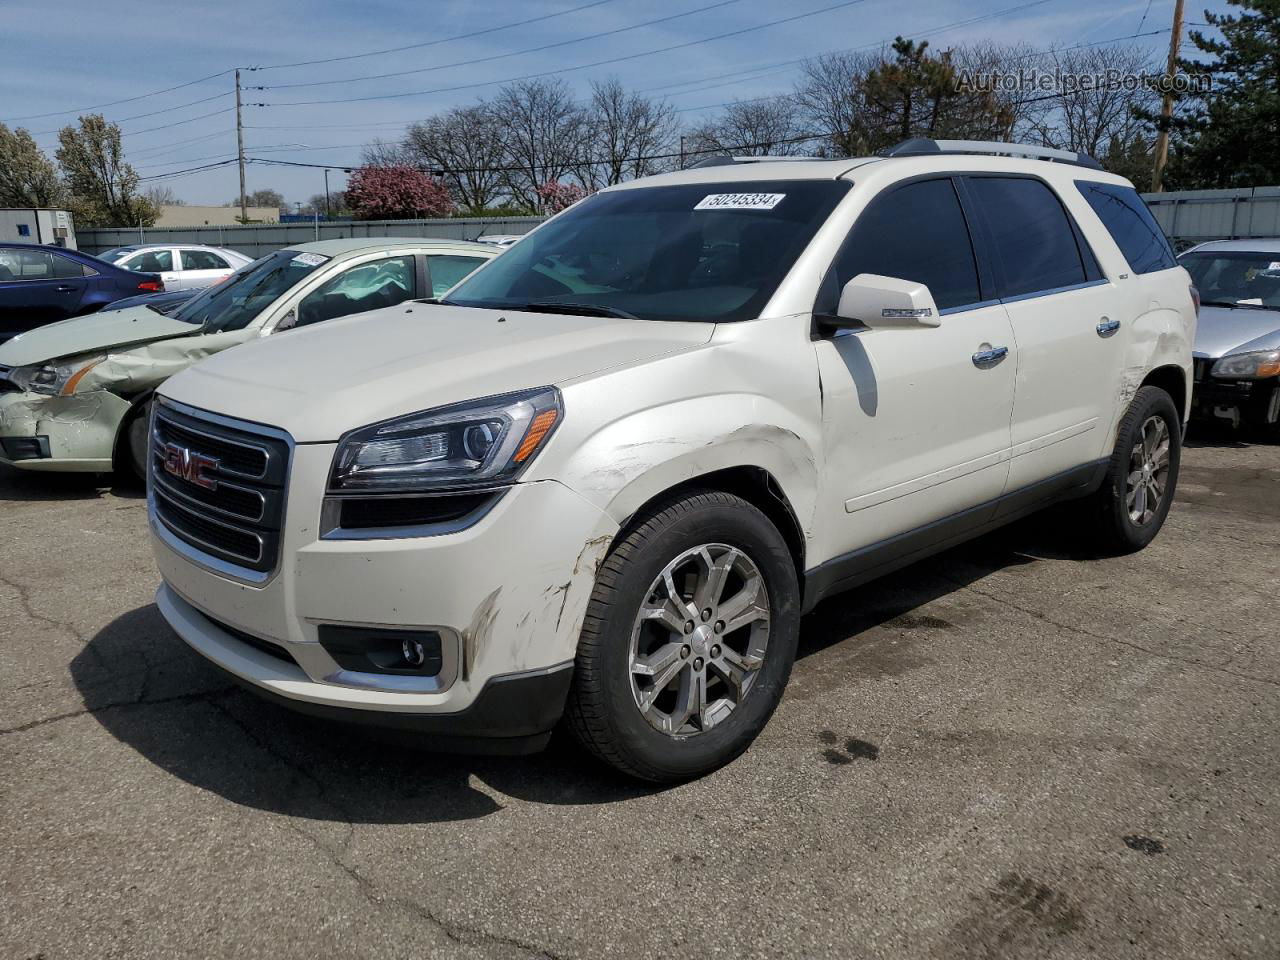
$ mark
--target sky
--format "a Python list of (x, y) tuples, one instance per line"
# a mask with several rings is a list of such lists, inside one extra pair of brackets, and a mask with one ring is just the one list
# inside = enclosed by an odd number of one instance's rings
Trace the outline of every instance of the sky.
[[(121, 125), (126, 158), (148, 185), (165, 185), (190, 204), (226, 204), (239, 194), (236, 164), (190, 173), (180, 171), (236, 157), (233, 69), (242, 68), (246, 156), (333, 166), (328, 179), (335, 190), (346, 182), (341, 167), (359, 165), (362, 146), (377, 137), (394, 141), (408, 123), (496, 92), (504, 80), (553, 71), (582, 96), (592, 81), (616, 76), (625, 86), (667, 98), (690, 126), (725, 102), (788, 91), (799, 71), (795, 60), (830, 51), (879, 46), (899, 35), (929, 40), (935, 49), (980, 40), (1027, 43), (1039, 49), (1129, 37), (1162, 56), (1167, 52), (1174, 0), (795, 0), (782, 5), (774, 0), (536, 0), (514, 3), (495, 0), (364, 0), (345, 2), (234, 0), (140, 8), (83, 0), (40, 4), (0, 1), (0, 122), (27, 128), (52, 156), (57, 130), (85, 112), (99, 112)], [(324, 191), (323, 169), (253, 165), (247, 168), (247, 190), (275, 188), (292, 204)], [(1202, 23), (1204, 9), (1224, 12), (1227, 0), (1192, 0), (1186, 19)], [(402, 71), (417, 72), (378, 79), (358, 78)]]

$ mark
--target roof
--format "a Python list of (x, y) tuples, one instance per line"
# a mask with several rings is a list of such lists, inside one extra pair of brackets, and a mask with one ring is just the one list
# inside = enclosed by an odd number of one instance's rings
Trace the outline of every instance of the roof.
[(283, 248), (304, 252), (314, 253), (331, 257), (357, 252), (404, 247), (429, 248), (433, 247), (470, 248), (484, 252), (488, 255), (493, 253), (493, 245), (474, 243), (470, 241), (434, 238), (390, 237), (369, 237), (365, 238), (348, 238), (316, 241), (300, 244), (288, 244)]
[(1280, 238), (1255, 238), (1253, 239), (1243, 239), (1211, 241), (1197, 245), (1186, 253), (1210, 250), (1215, 251), (1232, 251), (1280, 254)]

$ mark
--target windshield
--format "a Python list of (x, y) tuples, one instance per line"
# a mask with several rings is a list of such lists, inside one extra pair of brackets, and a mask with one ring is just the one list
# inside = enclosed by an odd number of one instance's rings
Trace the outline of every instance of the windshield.
[(206, 333), (234, 331), (245, 327), (273, 302), (309, 275), (330, 258), (321, 255), (282, 250), (256, 261), (181, 306), (172, 316), (177, 320), (203, 326)]
[(1263, 253), (1244, 251), (1206, 251), (1201, 253), (1189, 252), (1179, 260), (1189, 272), (1200, 294), (1202, 303), (1206, 305), (1280, 308), (1280, 253)]
[(581, 304), (597, 308), (591, 313), (657, 320), (740, 321), (758, 316), (795, 260), (851, 185), (845, 181), (787, 181), (643, 187), (607, 192), (590, 197), (524, 239), (452, 290), (445, 302), (459, 305), (511, 309), (534, 309), (541, 304)]
[(110, 263), (115, 263), (127, 256), (136, 250), (136, 247), (119, 247), (95, 255), (100, 259)]

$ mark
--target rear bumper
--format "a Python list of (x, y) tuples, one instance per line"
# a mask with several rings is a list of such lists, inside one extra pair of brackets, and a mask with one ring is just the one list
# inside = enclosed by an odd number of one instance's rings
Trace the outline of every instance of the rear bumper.
[(242, 641), (190, 604), (165, 584), (156, 593), (157, 606), (178, 635), (232, 681), (265, 700), (307, 716), (413, 734), (420, 746), (447, 751), (491, 753), (526, 753), (542, 749), (563, 712), (572, 674), (572, 661), (546, 668), (490, 677), (466, 708), (451, 712), (424, 712), (361, 708), (349, 689), (314, 684), (296, 664)]

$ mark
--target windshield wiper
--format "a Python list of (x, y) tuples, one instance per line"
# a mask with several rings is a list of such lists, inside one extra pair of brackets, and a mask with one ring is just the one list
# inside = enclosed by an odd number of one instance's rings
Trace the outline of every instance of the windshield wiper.
[(1240, 303), (1236, 302), (1218, 301), (1203, 301), (1201, 305), (1203, 306), (1222, 307), (1234, 309), (1276, 310), (1276, 307), (1263, 304)]
[(638, 320), (642, 318), (617, 308), (595, 304), (553, 301), (547, 302), (534, 301), (511, 309), (558, 314), (607, 317)]

